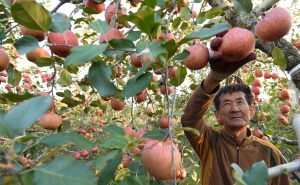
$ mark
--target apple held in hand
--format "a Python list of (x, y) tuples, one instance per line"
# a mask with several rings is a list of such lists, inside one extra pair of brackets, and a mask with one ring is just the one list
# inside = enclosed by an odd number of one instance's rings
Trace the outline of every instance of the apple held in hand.
[(271, 9), (269, 13), (267, 13), (265, 17), (255, 25), (255, 32), (258, 38), (259, 38), (264, 41), (270, 42), (274, 42), (280, 39), (284, 36), (290, 31), (292, 24), (292, 18), (291, 14), (286, 8), (280, 7), (276, 7)]
[[(144, 165), (144, 166), (148, 173), (157, 179), (162, 180), (166, 180), (171, 179), (175, 176), (174, 175), (172, 160), (172, 148), (171, 141), (169, 140), (163, 141), (153, 140), (151, 139), (146, 143), (142, 152), (142, 159), (141, 159)], [(175, 165), (174, 167), (177, 173), (181, 171), (180, 170), (181, 155), (177, 147), (175, 145), (174, 147), (174, 157)]]
[(218, 51), (222, 53), (222, 57), (225, 61), (230, 62), (236, 62), (241, 60), (247, 57), (253, 50), (255, 46), (255, 38), (252, 32), (246, 29), (236, 27), (231, 29), (222, 37), (223, 39), (222, 44), (218, 47)]

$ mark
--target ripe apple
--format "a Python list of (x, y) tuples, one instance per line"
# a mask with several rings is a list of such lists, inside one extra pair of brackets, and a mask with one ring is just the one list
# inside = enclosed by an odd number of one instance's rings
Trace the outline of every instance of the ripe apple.
[[(165, 85), (161, 85), (160, 89), (160, 93), (163, 94), (167, 93), (166, 92), (166, 88)], [(173, 87), (167, 86), (168, 93), (167, 91), (168, 95), (172, 94), (173, 90)]]
[(85, 3), (85, 7), (95, 8), (93, 9), (95, 9), (97, 14), (98, 14), (105, 10), (105, 4), (103, 3), (98, 3), (93, 0), (86, 0)]
[(48, 38), (48, 42), (52, 44), (53, 44), (53, 46), (49, 46), (50, 50), (55, 54), (58, 56), (65, 58), (70, 54), (70, 51), (73, 46), (78, 46), (79, 44), (78, 39), (74, 33), (70, 30), (66, 30), (64, 33), (54, 32), (49, 32)]
[(27, 60), (31, 62), (35, 62), (40, 58), (50, 58), (50, 54), (43, 48), (41, 47), (39, 47), (27, 53), (26, 56)]
[(150, 105), (149, 105), (146, 110), (147, 115), (151, 117), (154, 115), (154, 111), (152, 106)]
[[(141, 142), (145, 144), (148, 140), (148, 138), (144, 138), (143, 136), (146, 132), (147, 131), (143, 128), (139, 128), (141, 129), (138, 129), (135, 133), (136, 138)], [(139, 149), (143, 149), (144, 145), (142, 145), (137, 147), (139, 147)]]
[(169, 41), (173, 39), (174, 39), (174, 34), (171, 32), (168, 33), (168, 40), (166, 40), (166, 36), (165, 32), (161, 32), (158, 39), (157, 40), (158, 42), (161, 41), (161, 37), (162, 39), (162, 41)]
[(188, 47), (187, 50), (188, 52), (189, 50), (190, 54), (185, 60), (184, 58), (184, 63), (187, 68), (191, 70), (198, 70), (203, 68), (207, 65), (209, 57), (209, 53), (208, 48), (204, 45), (200, 43), (197, 43), (193, 45)]
[(136, 52), (135, 52), (131, 54), (130, 57), (131, 64), (138, 68), (141, 68), (142, 66), (141, 57), (140, 56), (138, 57), (136, 56)]
[(185, 169), (186, 168), (181, 167), (179, 171), (178, 173), (177, 171), (177, 178), (182, 179), (184, 179), (186, 177), (186, 173), (187, 173)]
[(272, 77), (272, 73), (267, 71), (265, 72), (264, 73), (264, 78), (266, 79), (270, 79)]
[(115, 28), (111, 28), (104, 34), (100, 34), (99, 39), (99, 44), (100, 44), (105, 41), (106, 41), (106, 38), (108, 42), (113, 39), (124, 39), (125, 37), (125, 35), (119, 30)]
[(253, 88), (251, 89), (254, 94), (257, 95), (261, 94), (262, 91), (260, 87), (256, 86), (253, 86), (255, 87), (251, 87)]
[(260, 79), (258, 78), (257, 78), (253, 81), (252, 85), (253, 87), (258, 86), (258, 87), (262, 87), (262, 83)]
[(254, 73), (254, 76), (257, 77), (262, 77), (264, 75), (264, 71), (261, 69), (256, 69)]
[(46, 111), (49, 112), (53, 110), (55, 105), (55, 101), (53, 97), (49, 94), (46, 92), (37, 92), (36, 94), (40, 95), (41, 96), (49, 96), (51, 99), (51, 104), (48, 110)]
[(117, 98), (112, 98), (110, 101), (111, 107), (113, 110), (118, 111), (123, 110), (125, 106), (125, 103), (120, 100)]
[(8, 55), (4, 50), (0, 49), (0, 71), (4, 71), (8, 66), (10, 61), (10, 59)]
[(161, 180), (165, 180), (172, 179), (174, 176), (173, 166), (172, 159), (172, 151), (173, 153), (175, 165), (174, 168), (177, 173), (180, 171), (181, 154), (177, 147), (173, 146), (173, 149), (170, 140), (161, 141), (150, 139), (145, 145), (143, 150), (142, 153), (142, 158), (141, 160), (144, 165), (145, 168), (148, 173), (157, 179)]
[(6, 90), (9, 91), (11, 90), (11, 85), (10, 84), (6, 84), (5, 87)]
[(93, 153), (97, 153), (98, 151), (98, 147), (95, 147), (91, 149), (92, 154)]
[(192, 9), (191, 18), (196, 18), (197, 17), (197, 13), (194, 9), (193, 11)]
[(290, 31), (292, 24), (292, 17), (290, 11), (285, 8), (281, 7), (275, 7), (270, 10), (262, 20), (258, 22), (255, 26), (255, 32), (258, 38), (264, 41), (270, 42), (274, 42), (280, 39), (286, 35)]
[[(116, 15), (118, 17), (122, 16), (120, 15), (124, 15), (126, 14), (126, 10), (123, 8), (118, 8), (117, 13), (116, 10), (116, 4), (111, 4), (107, 6), (105, 10), (105, 16), (104, 14), (106, 22), (110, 25), (111, 23), (111, 18)], [(118, 29), (124, 28), (123, 27), (123, 25), (119, 23), (118, 24)]]
[(143, 91), (139, 94), (134, 96), (134, 99), (139, 103), (140, 103), (146, 100), (148, 96), (148, 95), (146, 90)]
[(280, 112), (282, 113), (286, 113), (290, 111), (290, 107), (287, 105), (282, 105), (280, 108)]
[(279, 98), (281, 100), (289, 100), (291, 98), (291, 94), (289, 90), (285, 89), (284, 89), (280, 91)]
[(300, 50), (300, 38), (296, 38), (293, 42), (293, 44), (296, 48)]
[(76, 160), (80, 160), (81, 158), (81, 154), (78, 152), (76, 152), (74, 156), (74, 157)]
[(245, 67), (244, 66), (243, 71), (244, 73), (248, 73), (249, 72), (249, 68)]
[(21, 86), (18, 85), (16, 88), (17, 93), (18, 92), (21, 91)]
[(170, 125), (172, 125), (172, 119), (168, 117), (170, 116), (161, 116), (160, 119), (161, 123), (160, 128), (164, 129), (169, 127), (168, 120), (170, 120)]
[(118, 66), (115, 66), (113, 70), (115, 71), (115, 77), (118, 78), (122, 76), (123, 72), (123, 71), (122, 67)]
[(282, 115), (280, 115), (279, 114), (278, 119), (283, 125), (288, 125), (289, 123), (286, 117)]
[(86, 150), (85, 150), (80, 153), (82, 157), (83, 157), (85, 158), (89, 156), (89, 152)]
[(127, 155), (123, 155), (122, 158), (122, 162), (123, 168), (126, 168), (131, 162), (131, 157)]
[(277, 79), (279, 77), (279, 73), (274, 72), (273, 74), (272, 72), (272, 79)]
[(125, 127), (123, 128), (125, 132), (125, 136), (128, 135), (136, 136), (135, 135), (135, 131), (131, 128), (133, 127)]
[(62, 119), (61, 116), (55, 113), (48, 112), (46, 113), (41, 117), (40, 118), (40, 124), (42, 128), (49, 130), (54, 130), (58, 128), (62, 123)]
[(46, 33), (42, 31), (38, 30), (33, 30), (22, 25), (20, 25), (20, 31), (24, 37), (25, 36), (27, 35), (35, 37), (39, 42), (43, 41), (45, 39)]
[(176, 72), (177, 68), (176, 66), (172, 66), (170, 70), (169, 71), (169, 76), (170, 78), (174, 78), (176, 76)]
[(222, 37), (223, 39), (222, 44), (218, 47), (218, 51), (222, 53), (222, 58), (226, 61), (230, 62), (234, 62), (239, 61), (247, 57), (253, 50), (255, 46), (255, 38), (252, 32), (246, 29), (236, 27), (231, 29)]

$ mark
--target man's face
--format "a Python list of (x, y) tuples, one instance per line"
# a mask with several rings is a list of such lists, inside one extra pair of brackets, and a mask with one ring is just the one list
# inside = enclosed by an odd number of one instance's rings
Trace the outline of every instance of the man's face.
[(225, 128), (229, 128), (227, 129), (232, 130), (240, 129), (248, 125), (249, 122), (255, 112), (255, 109), (253, 105), (249, 106), (246, 100), (245, 95), (243, 92), (239, 91), (240, 92), (234, 92), (231, 94), (225, 94), (220, 97), (220, 108), (219, 110), (215, 110), (215, 115), (219, 122), (220, 121), (221, 121)]

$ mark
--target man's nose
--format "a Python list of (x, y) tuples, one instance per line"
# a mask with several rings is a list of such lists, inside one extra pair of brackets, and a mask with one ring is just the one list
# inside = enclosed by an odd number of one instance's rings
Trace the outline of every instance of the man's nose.
[(239, 112), (240, 110), (236, 104), (232, 104), (231, 111), (234, 112)]

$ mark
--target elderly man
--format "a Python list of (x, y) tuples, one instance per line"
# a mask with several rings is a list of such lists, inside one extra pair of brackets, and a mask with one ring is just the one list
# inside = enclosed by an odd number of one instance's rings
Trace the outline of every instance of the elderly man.
[[(247, 85), (239, 84), (228, 85), (220, 88), (220, 82), (228, 77), (246, 63), (256, 58), (256, 54), (252, 53), (243, 60), (236, 62), (227, 62), (223, 60), (217, 50), (222, 41), (222, 37), (216, 37), (211, 43), (211, 47), (214, 51), (212, 52), (213, 57), (209, 61), (211, 70), (206, 78), (201, 82), (199, 86), (194, 92), (190, 98), (184, 110), (181, 120), (183, 127), (191, 127), (200, 131), (200, 136), (187, 131), (185, 133), (189, 141), (201, 160), (200, 161), (203, 185), (220, 185), (222, 184), (231, 185), (235, 183), (231, 173), (232, 171), (230, 164), (235, 163), (245, 171), (255, 163), (264, 160), (268, 167), (275, 166), (284, 163), (279, 150), (269, 142), (253, 136), (251, 131), (248, 127), (249, 121), (255, 113), (255, 108), (252, 102), (252, 98), (251, 90)], [(204, 116), (208, 108), (213, 101), (215, 106), (214, 114), (219, 124), (223, 125), (223, 129), (217, 130), (205, 124)], [(287, 175), (283, 175), (276, 178), (270, 179), (268, 184), (273, 185), (286, 185), (291, 184)]]

